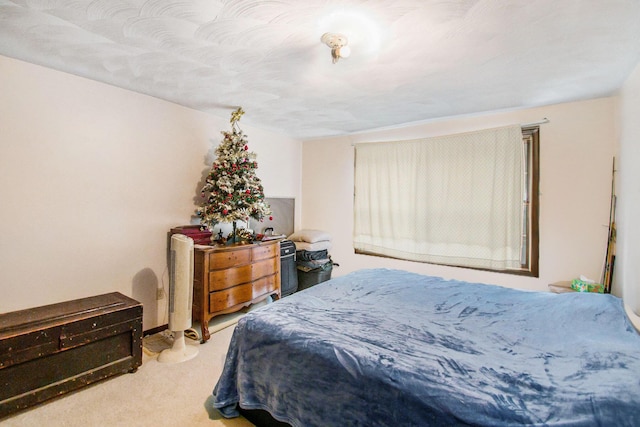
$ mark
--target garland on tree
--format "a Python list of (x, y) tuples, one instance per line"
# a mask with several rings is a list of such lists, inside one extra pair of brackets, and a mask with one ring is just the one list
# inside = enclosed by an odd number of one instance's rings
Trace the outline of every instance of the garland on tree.
[(203, 226), (211, 230), (219, 223), (232, 223), (234, 232), (228, 237), (232, 240), (238, 234), (245, 238), (247, 233), (236, 233), (236, 221), (248, 222), (250, 217), (261, 222), (264, 217), (271, 214), (270, 206), (264, 201), (264, 190), (260, 180), (255, 172), (258, 166), (255, 153), (249, 151), (247, 138), (237, 124), (244, 111), (239, 107), (231, 116), (232, 132), (222, 131), (224, 138), (216, 150), (217, 159), (213, 163), (201, 193), (204, 202), (197, 212)]

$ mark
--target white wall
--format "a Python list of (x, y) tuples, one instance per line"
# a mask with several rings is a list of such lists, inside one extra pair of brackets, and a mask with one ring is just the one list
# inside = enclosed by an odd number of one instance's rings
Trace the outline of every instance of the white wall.
[[(524, 110), (457, 118), (343, 137), (303, 142), (303, 210), (302, 227), (326, 230), (332, 234), (333, 240), (332, 258), (341, 265), (333, 270), (334, 277), (362, 268), (379, 267), (399, 268), (426, 274), (521, 288), (546, 290), (549, 283), (562, 280), (569, 280), (582, 274), (600, 281), (607, 239), (612, 160), (615, 149), (615, 101), (613, 97)], [(409, 262), (355, 254), (352, 245), (353, 217), (353, 143), (408, 139), (456, 133), (516, 123), (526, 123), (541, 120), (545, 116), (552, 122), (541, 126), (540, 277), (534, 278)]]
[(627, 80), (619, 95), (619, 128), (620, 138), (616, 182), (618, 198), (616, 215), (617, 223), (617, 250), (614, 274), (614, 292), (623, 296), (625, 302), (640, 316), (640, 226), (639, 222), (640, 214), (640, 63)]
[[(195, 210), (203, 178), (209, 170), (214, 150), (221, 140), (220, 130), (230, 130), (228, 117), (218, 118), (150, 97), (1, 56), (0, 58), (0, 313), (115, 291), (134, 297), (144, 304), (144, 329), (167, 323), (165, 300), (156, 301), (156, 287), (168, 286), (166, 265), (167, 233), (171, 227), (189, 223)], [(249, 138), (249, 148), (258, 154), (258, 175), (263, 181), (266, 197), (296, 197), (296, 205), (300, 206), (300, 141), (246, 126), (239, 123)]]

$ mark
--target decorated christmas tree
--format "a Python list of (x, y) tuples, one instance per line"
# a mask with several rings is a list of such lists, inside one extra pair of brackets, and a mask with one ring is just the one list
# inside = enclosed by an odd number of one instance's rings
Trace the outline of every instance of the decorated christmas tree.
[(201, 194), (204, 200), (203, 204), (198, 210), (202, 226), (212, 230), (219, 223), (233, 223), (233, 231), (227, 238), (228, 243), (251, 240), (252, 236), (245, 230), (236, 229), (236, 221), (248, 222), (250, 218), (260, 221), (266, 216), (271, 214), (270, 207), (264, 200), (264, 190), (260, 180), (256, 175), (255, 171), (258, 166), (255, 153), (249, 151), (247, 138), (239, 127), (238, 122), (244, 113), (243, 109), (239, 108), (231, 114), (232, 132), (222, 131), (224, 138), (216, 150), (217, 157), (212, 166)]

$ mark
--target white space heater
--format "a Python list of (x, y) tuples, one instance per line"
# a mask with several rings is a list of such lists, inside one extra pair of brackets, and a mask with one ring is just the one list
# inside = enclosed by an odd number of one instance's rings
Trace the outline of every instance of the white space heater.
[(158, 362), (175, 363), (182, 362), (194, 358), (198, 353), (198, 347), (191, 345), (186, 345), (184, 331), (192, 326), (193, 265), (194, 241), (190, 238), (181, 234), (175, 234), (171, 236), (170, 261), (169, 272), (170, 276), (169, 291), (169, 316), (168, 327), (173, 332), (174, 338), (172, 348), (163, 350), (158, 357)]

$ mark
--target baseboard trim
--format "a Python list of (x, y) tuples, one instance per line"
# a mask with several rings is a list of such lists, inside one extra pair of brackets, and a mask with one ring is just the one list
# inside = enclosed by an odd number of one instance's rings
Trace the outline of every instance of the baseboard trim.
[(167, 329), (168, 329), (168, 324), (164, 324), (148, 330), (143, 332), (143, 336), (146, 336), (155, 334), (163, 331)]

